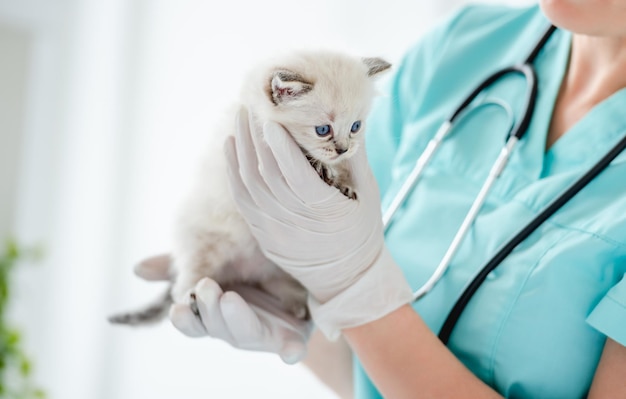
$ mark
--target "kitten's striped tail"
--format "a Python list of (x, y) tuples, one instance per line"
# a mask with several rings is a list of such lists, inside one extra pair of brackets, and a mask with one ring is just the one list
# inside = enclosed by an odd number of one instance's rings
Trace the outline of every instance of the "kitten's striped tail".
[(109, 322), (115, 324), (123, 324), (135, 326), (154, 324), (160, 321), (167, 316), (170, 307), (173, 303), (171, 292), (171, 287), (168, 287), (167, 291), (156, 301), (143, 309), (119, 314), (113, 315), (108, 318)]

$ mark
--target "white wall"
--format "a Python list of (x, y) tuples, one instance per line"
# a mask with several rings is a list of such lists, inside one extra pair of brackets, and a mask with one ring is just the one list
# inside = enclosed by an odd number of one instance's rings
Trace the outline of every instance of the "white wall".
[(6, 236), (12, 230), (14, 221), (13, 215), (16, 207), (16, 198), (15, 194), (17, 185), (18, 153), (20, 149), (20, 144), (24, 131), (25, 104), (27, 76), (31, 43), (28, 33), (12, 26), (0, 26), (0, 237)]
[(133, 330), (110, 327), (104, 319), (111, 312), (142, 303), (164, 288), (139, 281), (131, 275), (132, 264), (143, 256), (168, 249), (171, 217), (193, 169), (206, 135), (228, 98), (234, 97), (239, 78), (252, 63), (266, 54), (292, 47), (331, 47), (365, 55), (381, 55), (393, 62), (433, 24), (463, 1), (455, 0), (432, 2), (330, 0), (302, 3), (284, 0), (253, 1), (233, 0), (219, 4), (206, 0), (0, 0), (0, 33), (5, 25), (19, 28), (29, 39), (27, 80), (22, 93), (13, 89), (14, 106), (24, 108), (24, 119), (15, 121), (23, 133), (11, 146), (21, 149), (15, 162), (20, 168), (10, 177), (0, 177), (0, 188), (16, 186), (12, 205), (15, 230), (24, 243), (42, 242), (48, 251), (42, 264), (23, 267), (16, 277), (12, 316), (25, 329), (28, 348), (36, 359), (36, 379), (48, 390), (51, 399), (212, 398), (330, 398), (334, 397), (300, 366), (285, 366), (274, 356), (233, 350), (225, 344), (209, 339), (194, 340), (183, 337), (167, 323), (151, 329)]

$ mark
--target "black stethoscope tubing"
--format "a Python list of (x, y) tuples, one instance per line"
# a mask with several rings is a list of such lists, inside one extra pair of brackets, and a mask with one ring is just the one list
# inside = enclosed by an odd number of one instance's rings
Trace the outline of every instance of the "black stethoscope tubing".
[(541, 49), (556, 29), (554, 25), (550, 25), (522, 64), (510, 66), (499, 70), (493, 73), (481, 82), (463, 101), (452, 114), (448, 119), (448, 122), (453, 123), (470, 104), (481, 92), (504, 76), (513, 73), (524, 75), (527, 84), (527, 88), (524, 107), (525, 112), (520, 120), (512, 128), (507, 137), (515, 136), (520, 140), (527, 130), (533, 115), (537, 93), (537, 78), (532, 63)]
[(454, 327), (471, 298), (486, 278), (513, 250), (545, 221), (577, 194), (577, 193), (587, 185), (600, 173), (626, 148), (626, 136), (624, 136), (609, 152), (586, 173), (555, 199), (527, 225), (523, 228), (508, 242), (504, 245), (480, 271), (467, 286), (448, 315), (439, 333), (440, 340), (446, 345)]
[[(562, 207), (609, 165), (626, 147), (626, 135), (587, 172), (555, 199), (541, 212), (506, 243), (500, 249), (477, 274), (464, 290), (449, 313), (439, 333), (439, 338), (443, 343), (447, 344), (453, 330), (463, 311), (473, 296), (489, 274), (500, 265), (503, 260), (523, 241), (545, 221)], [(483, 90), (506, 74), (511, 73), (522, 73), (526, 78), (528, 89), (525, 104), (526, 108), (523, 117), (511, 130), (509, 136), (521, 138), (528, 128), (534, 109), (537, 91), (537, 79), (532, 63), (539, 52), (543, 47), (556, 28), (554, 26), (550, 26), (525, 60), (523, 64), (505, 68), (494, 73), (483, 81), (463, 102), (452, 115), (449, 120), (453, 121), (476, 97)]]

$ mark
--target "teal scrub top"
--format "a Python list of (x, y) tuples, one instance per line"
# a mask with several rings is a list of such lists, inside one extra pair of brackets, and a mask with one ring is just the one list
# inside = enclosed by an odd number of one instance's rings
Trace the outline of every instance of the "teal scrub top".
[[(621, 154), (603, 173), (517, 247), (484, 282), (463, 313), (449, 340), (449, 349), (480, 379), (508, 398), (581, 398), (587, 394), (607, 336), (626, 346), (626, 198), (626, 154)], [(523, 61), (549, 24), (537, 7), (470, 6), (459, 11), (413, 47), (395, 70), (384, 95), (377, 100), (368, 122), (367, 151), (383, 196), (383, 207), (389, 204), (436, 130), (478, 82), (497, 69)], [(497, 250), (626, 134), (626, 88), (619, 91), (595, 107), (546, 152), (546, 140), (551, 113), (569, 57), (571, 34), (557, 29), (534, 62), (538, 77), (538, 97), (534, 115), (527, 134), (520, 142), (444, 276), (432, 291), (412, 306), (437, 334), (451, 308), (467, 283)], [(519, 118), (527, 83), (514, 75), (490, 87), (456, 125), (399, 211), (386, 237), (387, 245), (415, 290), (425, 282), (439, 263), (502, 147), (511, 122), (506, 113), (491, 101), (498, 98), (509, 104)], [(381, 398), (357, 361), (355, 365), (355, 398)]]

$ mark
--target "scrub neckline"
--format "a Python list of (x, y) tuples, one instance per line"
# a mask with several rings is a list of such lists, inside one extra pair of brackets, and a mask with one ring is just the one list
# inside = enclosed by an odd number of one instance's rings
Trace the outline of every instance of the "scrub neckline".
[[(542, 75), (551, 75), (544, 69), (551, 66), (548, 64), (558, 62), (558, 73), (559, 79), (554, 79), (554, 83), (545, 83), (543, 100), (536, 105), (545, 107), (544, 118), (538, 118), (543, 125), (541, 129), (536, 129), (543, 134), (536, 134), (537, 139), (541, 139), (541, 145), (532, 146), (543, 148), (541, 170), (537, 178), (544, 178), (562, 172), (570, 171), (574, 168), (587, 168), (601, 158), (623, 135), (626, 131), (626, 118), (620, 118), (626, 108), (626, 87), (618, 90), (591, 108), (582, 118), (577, 121), (560, 137), (548, 148), (546, 148), (548, 134), (555, 105), (569, 65), (573, 36), (571, 32), (560, 30), (561, 35), (557, 39), (556, 49), (547, 51), (556, 51), (555, 55), (546, 60), (544, 68), (537, 68), (538, 78), (542, 82)], [(550, 107), (544, 105), (549, 100)]]

